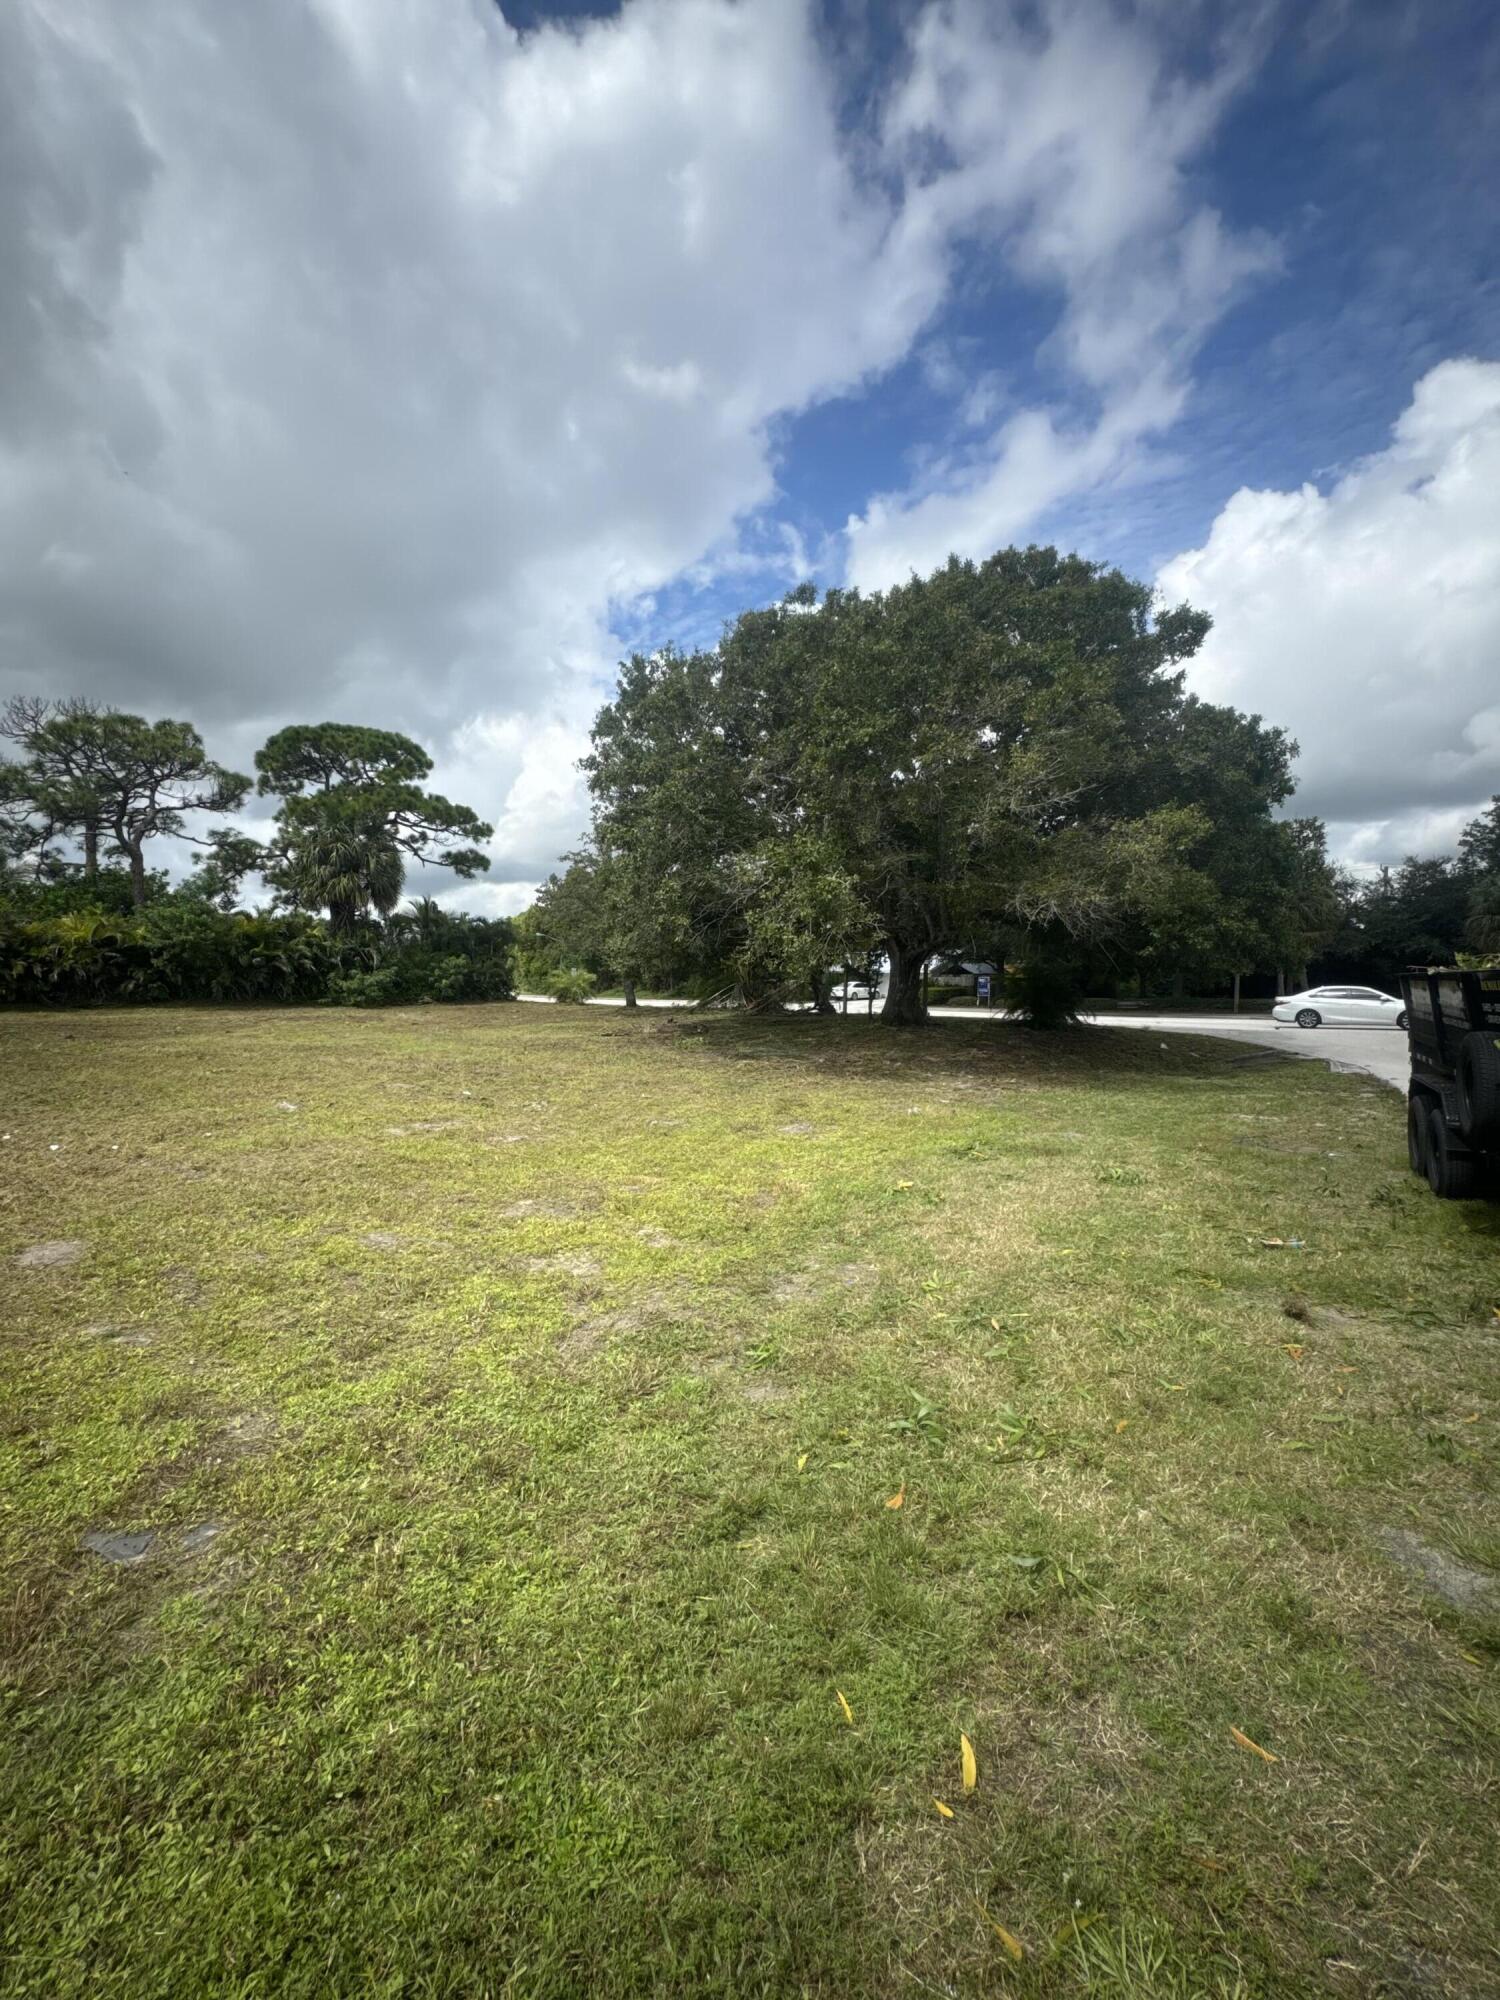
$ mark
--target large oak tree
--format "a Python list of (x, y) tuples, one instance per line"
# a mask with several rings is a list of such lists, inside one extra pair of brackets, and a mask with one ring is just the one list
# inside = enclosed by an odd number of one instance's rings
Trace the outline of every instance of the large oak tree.
[(775, 938), (788, 947), (799, 909), (835, 915), (817, 945), (831, 963), (876, 941), (891, 963), (885, 1019), (900, 1025), (924, 1018), (921, 971), (931, 954), (1004, 932), (1025, 952), (1055, 952), (1062, 941), (1151, 933), (1169, 948), (1183, 908), (1196, 910), (1195, 951), (1207, 956), (1227, 902), (1253, 899), (1257, 884), (1226, 881), (1225, 838), (1266, 827), (1290, 788), (1290, 746), (1280, 731), (1187, 697), (1179, 668), (1200, 646), (1209, 620), (1186, 606), (1158, 610), (1147, 587), (1114, 570), (1047, 548), (1007, 549), (979, 564), (959, 561), (883, 593), (797, 591), (776, 607), (744, 614), (712, 651), (635, 656), (623, 668), (618, 696), (599, 713), (586, 767), (596, 804), (596, 839), (636, 881), (663, 924), (736, 967), (767, 972)]

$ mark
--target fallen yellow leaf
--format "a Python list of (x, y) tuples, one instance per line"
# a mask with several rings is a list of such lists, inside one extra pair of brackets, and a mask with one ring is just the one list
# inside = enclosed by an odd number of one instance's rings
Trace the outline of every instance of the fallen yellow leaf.
[(852, 1726), (855, 1720), (853, 1711), (843, 1691), (836, 1688), (835, 1693), (846, 1722)]
[(885, 1501), (885, 1507), (889, 1510), (899, 1510), (904, 1506), (906, 1494), (904, 1481), (899, 1490)]
[(1303, 1344), (1293, 1343), (1283, 1343), (1283, 1349), (1291, 1358), (1300, 1359), (1304, 1352)]
[(909, 1180), (901, 1180), (894, 1184), (897, 1191), (903, 1191), (913, 1189), (914, 1183)]
[(1468, 1651), (1461, 1651), (1460, 1656), (1466, 1661), (1477, 1666), (1482, 1665), (1482, 1661), (1479, 1657)]
[(1116, 1435), (1122, 1433), (1128, 1426), (1130, 1419), (1120, 1419), (1115, 1426)]
[(1230, 1733), (1233, 1739), (1242, 1747), (1254, 1753), (1268, 1763), (1275, 1763), (1281, 1761), (1276, 1753), (1270, 1752), (1255, 1742), (1235, 1726), (1231, 1725)]
[(934, 1796), (932, 1802), (938, 1812), (944, 1819), (954, 1819), (954, 1812), (952, 1808)]
[(963, 1789), (972, 1790), (977, 1782), (977, 1764), (972, 1742), (966, 1733), (961, 1733), (961, 1760)]
[(1480, 1416), (1480, 1412), (1475, 1412), (1461, 1419), (1462, 1423), (1469, 1424), (1479, 1421)]
[(797, 1471), (800, 1473), (805, 1469), (809, 1456), (808, 1452), (803, 1452), (799, 1457), (797, 1461)]
[(990, 1322), (991, 1328), (997, 1332), (1001, 1330), (1000, 1323), (997, 1318), (991, 1317)]
[(1008, 1954), (1015, 1962), (1020, 1963), (1025, 1957), (1024, 1947), (1016, 1936), (996, 1920), (981, 1902), (975, 1897), (975, 1905), (984, 1919), (994, 1931)]

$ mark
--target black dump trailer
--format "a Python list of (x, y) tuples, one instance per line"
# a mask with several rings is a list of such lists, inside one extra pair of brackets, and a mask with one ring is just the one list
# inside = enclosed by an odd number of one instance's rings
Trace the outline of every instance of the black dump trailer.
[(1408, 1109), (1408, 1143), (1411, 1168), (1426, 1178), (1434, 1194), (1445, 1200), (1500, 1197), (1500, 966), (1483, 969), (1414, 968), (1402, 977), (1411, 1063)]

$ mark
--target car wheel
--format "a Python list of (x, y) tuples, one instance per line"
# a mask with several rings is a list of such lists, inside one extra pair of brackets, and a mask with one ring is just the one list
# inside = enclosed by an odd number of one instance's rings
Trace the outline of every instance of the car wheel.
[(1425, 1178), (1427, 1171), (1428, 1128), (1432, 1107), (1428, 1098), (1422, 1094), (1414, 1094), (1409, 1097), (1407, 1127), (1409, 1164), (1413, 1173)]
[(1310, 1008), (1305, 1008), (1298, 1011), (1295, 1017), (1296, 1025), (1305, 1029), (1312, 1029), (1318, 1027), (1321, 1023), (1321, 1016), (1318, 1011)]
[(1408, 1014), (1404, 1009), (1399, 1012), (1395, 1019), (1395, 1025), (1398, 1030), (1405, 1031), (1408, 1026)]
[(1471, 1156), (1455, 1151), (1442, 1106), (1435, 1106), (1429, 1116), (1427, 1159), (1427, 1179), (1432, 1192), (1440, 1199), (1460, 1200), (1472, 1198), (1478, 1193), (1479, 1181), (1478, 1162)]
[(1500, 1135), (1500, 1038), (1491, 1031), (1470, 1031), (1459, 1044), (1456, 1066), (1459, 1118), (1464, 1136), (1478, 1144), (1487, 1144)]

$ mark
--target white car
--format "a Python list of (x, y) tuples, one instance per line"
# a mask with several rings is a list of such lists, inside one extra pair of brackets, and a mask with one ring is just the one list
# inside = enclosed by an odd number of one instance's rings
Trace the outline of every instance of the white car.
[(1393, 1027), (1404, 1030), (1407, 1024), (1407, 1014), (1400, 999), (1370, 987), (1351, 985), (1327, 985), (1279, 998), (1272, 1008), (1272, 1020), (1309, 1029), (1325, 1025), (1364, 1025)]

